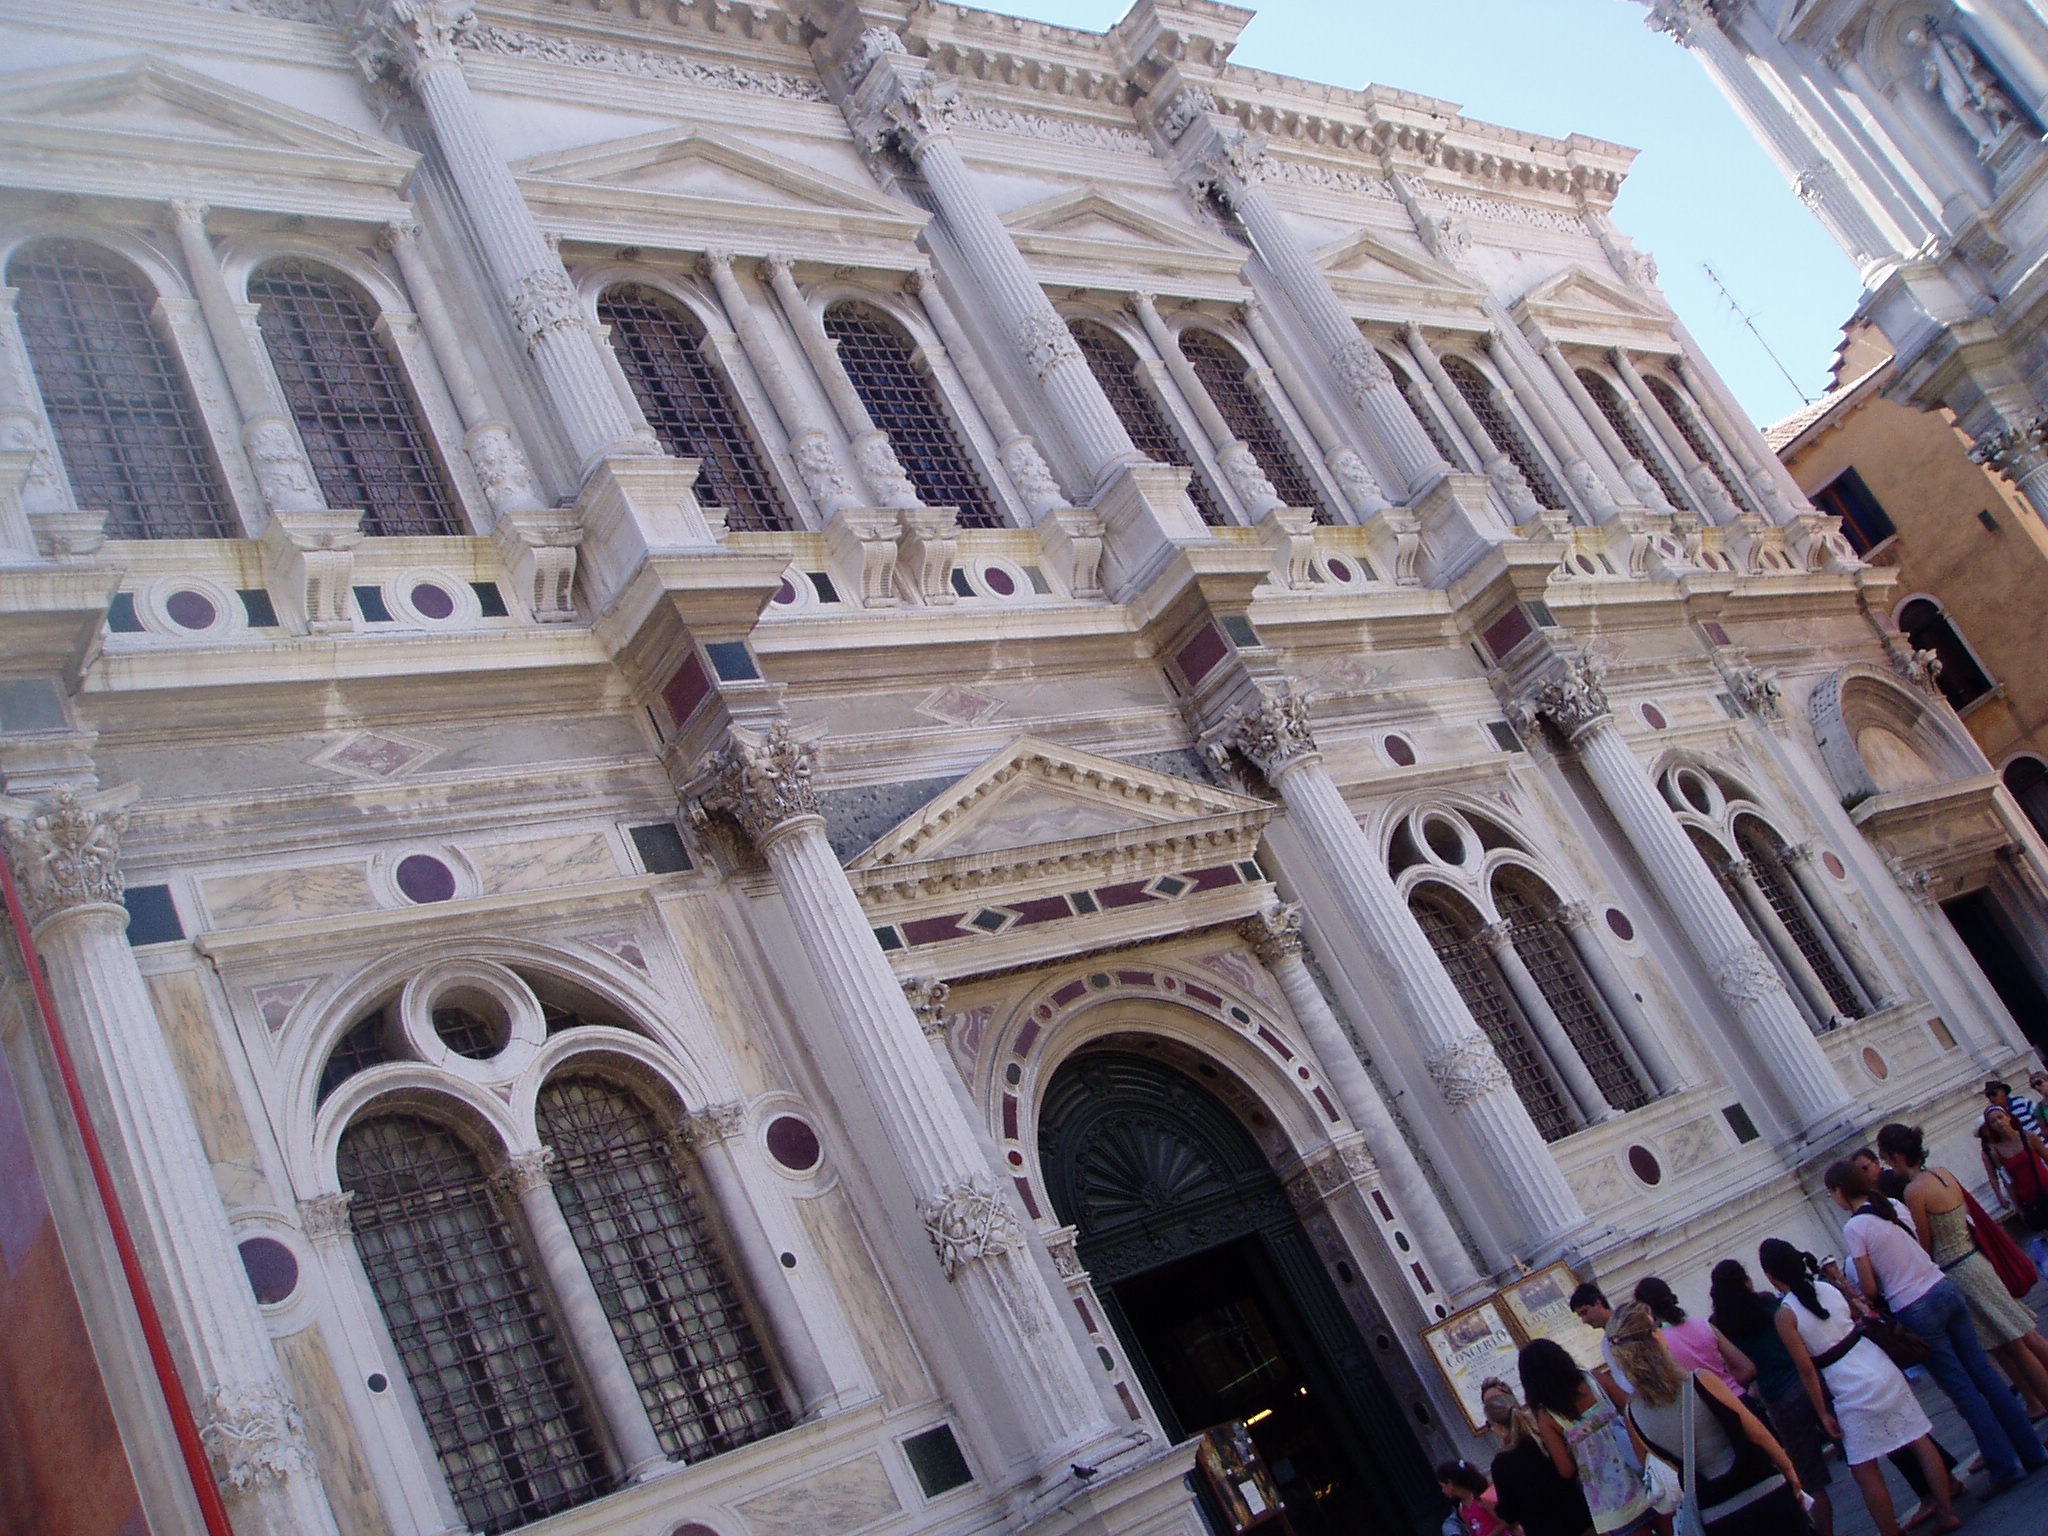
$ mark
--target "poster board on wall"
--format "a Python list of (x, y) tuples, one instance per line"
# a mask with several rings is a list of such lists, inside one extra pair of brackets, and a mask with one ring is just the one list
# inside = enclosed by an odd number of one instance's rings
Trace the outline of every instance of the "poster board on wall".
[(1508, 1311), (1498, 1294), (1460, 1311), (1425, 1330), (1423, 1336), (1431, 1356), (1475, 1433), (1485, 1425), (1479, 1387), (1487, 1378), (1497, 1376), (1515, 1384), (1517, 1357), (1523, 1341), (1510, 1322)]

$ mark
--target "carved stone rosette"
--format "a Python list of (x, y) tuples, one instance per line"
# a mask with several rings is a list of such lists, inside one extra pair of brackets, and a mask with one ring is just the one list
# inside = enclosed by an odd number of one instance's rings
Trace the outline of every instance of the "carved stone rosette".
[(119, 839), (126, 822), (118, 791), (81, 795), (67, 786), (40, 803), (0, 796), (0, 820), (4, 820), (5, 848), (33, 924), (39, 925), (65, 911), (90, 906), (120, 905), (124, 884), (119, 865)]
[(931, 978), (909, 977), (902, 980), (903, 990), (924, 1034), (929, 1038), (944, 1040), (948, 1015), (946, 1005), (950, 990), (948, 983)]
[(819, 800), (811, 781), (814, 763), (812, 748), (796, 739), (786, 723), (777, 723), (761, 734), (735, 728), (714, 770), (715, 787), (707, 799), (716, 808), (730, 813), (758, 846), (786, 822), (819, 814)]
[(938, 1197), (919, 1202), (919, 1214), (946, 1276), (951, 1279), (970, 1262), (1006, 1255), (1023, 1240), (1021, 1230), (1006, 1204), (991, 1188), (963, 1182), (943, 1190)]
[(1512, 1080), (1491, 1043), (1483, 1033), (1475, 1031), (1430, 1053), (1425, 1062), (1428, 1073), (1448, 1106), (1456, 1111), (1512, 1084)]
[(1302, 955), (1305, 946), (1301, 933), (1301, 906), (1295, 903), (1277, 903), (1265, 908), (1239, 925), (1239, 934), (1261, 962), (1270, 969), (1288, 957)]
[(1273, 782), (1295, 763), (1320, 754), (1310, 726), (1306, 699), (1291, 681), (1280, 694), (1264, 696), (1261, 703), (1244, 711), (1230, 736), (1230, 745)]
[(232, 1493), (239, 1494), (312, 1471), (300, 1410), (274, 1386), (267, 1384), (244, 1387), (217, 1386), (207, 1397), (201, 1415), (200, 1437), (210, 1456), (219, 1482)]
[(1597, 658), (1581, 656), (1569, 659), (1562, 673), (1537, 684), (1515, 708), (1516, 717), (1526, 726), (1539, 721), (1552, 727), (1567, 743), (1611, 714), (1603, 684), (1604, 666)]

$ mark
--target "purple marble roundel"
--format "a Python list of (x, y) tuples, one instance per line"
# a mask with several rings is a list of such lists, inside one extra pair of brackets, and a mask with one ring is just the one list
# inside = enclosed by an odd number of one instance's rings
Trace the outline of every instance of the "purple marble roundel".
[(424, 617), (434, 620), (446, 619), (453, 614), (455, 605), (453, 595), (445, 588), (435, 583), (423, 582), (414, 586), (409, 595), (411, 605)]
[(766, 1130), (766, 1145), (771, 1156), (783, 1167), (795, 1172), (807, 1172), (818, 1165), (823, 1152), (816, 1132), (805, 1120), (784, 1114), (771, 1121)]
[(200, 592), (186, 589), (173, 592), (164, 600), (164, 612), (178, 627), (195, 631), (208, 629), (216, 622), (218, 612), (213, 602)]
[(1607, 908), (1604, 915), (1607, 924), (1616, 937), (1625, 942), (1631, 941), (1635, 935), (1635, 930), (1632, 922), (1626, 914), (1615, 908)]
[(1411, 766), (1417, 761), (1415, 751), (1411, 743), (1404, 737), (1397, 735), (1389, 735), (1383, 739), (1383, 747), (1388, 759), (1398, 766)]
[(416, 854), (400, 860), (394, 876), (399, 890), (411, 901), (422, 904), (436, 903), (451, 899), (457, 893), (454, 873), (442, 861), (426, 855)]
[(1650, 1149), (1641, 1145), (1634, 1145), (1629, 1148), (1627, 1156), (1631, 1170), (1638, 1179), (1647, 1185), (1659, 1184), (1663, 1176), (1660, 1162)]
[(253, 1237), (240, 1242), (238, 1250), (253, 1291), (260, 1304), (271, 1305), (287, 1300), (297, 1288), (298, 1264), (291, 1250), (283, 1243), (268, 1237)]

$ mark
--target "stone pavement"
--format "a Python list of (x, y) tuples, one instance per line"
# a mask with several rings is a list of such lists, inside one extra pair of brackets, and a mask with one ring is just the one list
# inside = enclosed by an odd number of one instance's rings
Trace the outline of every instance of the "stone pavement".
[[(2048, 1536), (2048, 1470), (2036, 1471), (2016, 1487), (1989, 1502), (1977, 1496), (1989, 1481), (1981, 1470), (1963, 1477), (1970, 1493), (1955, 1505), (1968, 1536)], [(1976, 1445), (1967, 1426), (1924, 1371), (1914, 1372), (1916, 1390), (1933, 1424), (1936, 1438), (1966, 1466), (1976, 1455)], [(1832, 1462), (1830, 1490), (1834, 1498), (1836, 1536), (1875, 1536), (1876, 1527), (1845, 1464)], [(1918, 1501), (1887, 1463), (1886, 1475), (1902, 1520)], [(2041, 1284), (2027, 1298), (2037, 1312), (2048, 1316), (2048, 1282)], [(2048, 1430), (2048, 1422), (2035, 1427)]]

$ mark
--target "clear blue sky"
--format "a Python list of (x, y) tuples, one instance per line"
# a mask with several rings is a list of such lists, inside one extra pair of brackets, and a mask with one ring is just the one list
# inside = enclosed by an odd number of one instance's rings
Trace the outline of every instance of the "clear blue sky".
[[(1710, 263), (1806, 393), (1821, 392), (1841, 324), (1861, 296), (1853, 267), (1797, 199), (1694, 59), (1668, 38), (1648, 31), (1633, 0), (1264, 0), (1232, 55), (1235, 63), (1353, 88), (1376, 82), (1449, 99), (1473, 117), (1548, 135), (1582, 132), (1641, 150), (1614, 212), (1620, 228), (1660, 263), (1660, 286), (1753, 417), (1768, 423), (1798, 407), (1801, 397), (1715, 291), (1701, 268)], [(996, 10), (1093, 30), (1107, 29), (1127, 10), (1126, 0), (978, 0)]]

